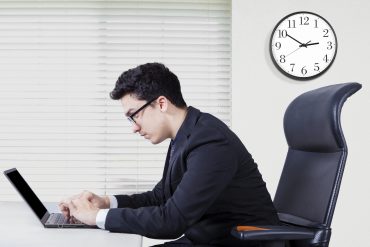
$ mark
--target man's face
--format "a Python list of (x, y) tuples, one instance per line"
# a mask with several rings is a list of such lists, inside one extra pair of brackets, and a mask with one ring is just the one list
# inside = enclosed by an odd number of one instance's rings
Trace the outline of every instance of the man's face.
[[(151, 104), (141, 110), (133, 116), (134, 122), (132, 122), (132, 129), (134, 133), (138, 133), (153, 144), (157, 144), (168, 138), (166, 131), (164, 114), (157, 100), (154, 100)], [(133, 94), (127, 94), (120, 99), (121, 103), (123, 107), (124, 113), (127, 117), (131, 116), (137, 110), (147, 103), (147, 101), (137, 99)]]

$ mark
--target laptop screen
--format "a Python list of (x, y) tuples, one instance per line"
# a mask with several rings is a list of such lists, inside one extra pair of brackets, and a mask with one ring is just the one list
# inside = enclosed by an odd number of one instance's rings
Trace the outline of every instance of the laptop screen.
[(4, 173), (15, 187), (24, 199), (29, 205), (38, 217), (40, 221), (47, 211), (47, 210), (39, 199), (30, 187), (17, 170), (18, 169), (14, 168), (4, 172)]

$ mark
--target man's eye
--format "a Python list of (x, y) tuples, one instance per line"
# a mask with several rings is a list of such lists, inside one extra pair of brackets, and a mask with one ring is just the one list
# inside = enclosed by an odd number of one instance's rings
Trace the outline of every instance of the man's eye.
[(138, 119), (138, 114), (137, 114), (133, 116), (134, 119)]

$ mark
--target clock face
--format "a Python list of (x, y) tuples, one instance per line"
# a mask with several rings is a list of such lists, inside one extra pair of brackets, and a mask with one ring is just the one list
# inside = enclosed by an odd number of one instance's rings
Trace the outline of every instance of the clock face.
[(335, 59), (337, 48), (337, 41), (335, 33), (330, 24), (322, 17), (316, 14), (308, 12), (296, 12), (285, 17), (277, 24), (272, 34), (270, 42), (270, 51), (272, 59), (277, 68), (286, 75), (294, 79), (306, 80), (311, 79), (320, 75), (328, 69)]

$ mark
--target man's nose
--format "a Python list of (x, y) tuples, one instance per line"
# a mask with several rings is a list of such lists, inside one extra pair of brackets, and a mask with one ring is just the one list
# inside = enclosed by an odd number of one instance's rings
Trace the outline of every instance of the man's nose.
[(135, 133), (139, 131), (140, 131), (140, 126), (138, 124), (134, 123), (133, 122), (132, 129), (133, 133)]

